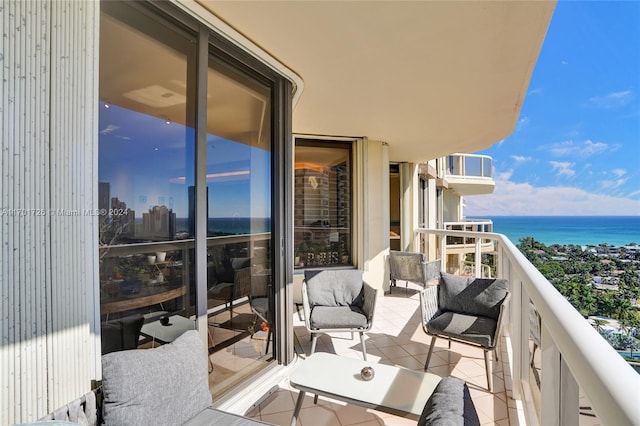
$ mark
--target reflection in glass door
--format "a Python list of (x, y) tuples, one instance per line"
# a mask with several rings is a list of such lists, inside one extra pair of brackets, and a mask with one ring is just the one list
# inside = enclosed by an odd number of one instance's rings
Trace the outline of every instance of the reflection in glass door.
[[(283, 93), (291, 93), (289, 85), (270, 73), (268, 78), (245, 64), (228, 58), (228, 49), (212, 34), (199, 38), (200, 25), (181, 15), (179, 23), (160, 12), (172, 6), (164, 3), (101, 2), (99, 182), (100, 217), (100, 295), (103, 352), (154, 347), (172, 342), (182, 331), (194, 328), (206, 313), (212, 394), (219, 396), (275, 359), (285, 363), (292, 355), (277, 345), (276, 316), (282, 322), (283, 312), (275, 313), (275, 276), (283, 276), (284, 262), (272, 256), (272, 233), (284, 234), (283, 212), (288, 211), (281, 193), (277, 209), (273, 192), (287, 185), (273, 185), (274, 179), (284, 180), (283, 158), (274, 160), (273, 149), (285, 150), (291, 130), (282, 126), (284, 108), (273, 108), (274, 91), (281, 94), (277, 105), (286, 106), (291, 100), (283, 100)], [(196, 140), (196, 118), (205, 114), (198, 106), (206, 96), (206, 137)], [(198, 46), (209, 48), (208, 70), (198, 68)], [(196, 91), (196, 82), (206, 78), (208, 90)], [(278, 295), (280, 302), (285, 296), (282, 284)], [(205, 221), (195, 213), (206, 211)]]
[(208, 72), (206, 172), (207, 192), (207, 299), (209, 332), (211, 337), (210, 353), (213, 364), (212, 394), (218, 395), (262, 366), (273, 357), (274, 307), (271, 265), (271, 213), (272, 209), (271, 176), (271, 87), (259, 82), (211, 55)]
[(160, 321), (169, 321), (176, 327), (191, 329), (195, 326), (187, 311), (195, 296), (195, 288), (190, 278), (192, 267), (192, 240), (186, 222), (188, 203), (188, 185), (193, 182), (194, 146), (194, 125), (188, 106), (191, 101), (188, 90), (195, 80), (189, 74), (188, 62), (195, 54), (195, 36), (139, 13), (125, 5), (106, 2), (102, 6), (100, 43), (99, 170), (99, 206), (101, 213), (99, 220), (100, 298), (102, 353), (153, 346), (171, 341)]

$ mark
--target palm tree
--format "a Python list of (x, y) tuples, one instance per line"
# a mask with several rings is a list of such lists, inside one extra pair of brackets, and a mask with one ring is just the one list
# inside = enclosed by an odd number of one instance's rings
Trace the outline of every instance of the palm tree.
[(592, 321), (592, 325), (600, 335), (604, 330), (604, 326), (608, 324), (608, 321), (602, 318), (594, 318)]

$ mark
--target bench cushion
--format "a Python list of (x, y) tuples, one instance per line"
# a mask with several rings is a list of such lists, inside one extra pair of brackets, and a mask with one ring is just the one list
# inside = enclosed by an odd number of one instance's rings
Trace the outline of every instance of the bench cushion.
[(500, 312), (500, 306), (502, 301), (506, 297), (508, 290), (508, 282), (503, 279), (494, 279), (470, 278), (453, 275), (446, 273), (441, 273), (441, 278), (438, 292), (439, 306), (440, 310), (457, 312), (486, 317), (497, 320)]
[(445, 377), (439, 383), (425, 405), (424, 409), (418, 421), (417, 426), (479, 426), (480, 422), (467, 385), (463, 380), (453, 377)]
[(211, 396), (209, 391), (207, 355), (197, 332), (193, 330), (186, 332), (172, 343), (155, 348), (115, 352), (102, 356), (104, 402), (103, 413), (105, 425), (181, 425), (212, 404)]

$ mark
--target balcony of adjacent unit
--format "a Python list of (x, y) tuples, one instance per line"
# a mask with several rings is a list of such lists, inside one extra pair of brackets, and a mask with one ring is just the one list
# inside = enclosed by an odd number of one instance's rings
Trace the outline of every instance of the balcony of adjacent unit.
[(492, 175), (492, 159), (490, 156), (471, 154), (466, 154), (456, 153), (446, 157), (444, 180), (447, 184), (448, 188), (454, 191), (460, 196), (473, 195), (489, 194), (493, 192), (495, 185)]
[[(495, 240), (489, 239), (483, 239), (470, 236), (449, 235), (441, 239), (441, 244), (447, 246), (440, 249), (442, 253), (446, 252), (447, 257), (446, 268), (446, 272), (469, 276), (475, 275), (479, 270), (479, 276), (489, 278), (494, 276), (492, 270), (491, 265), (482, 262), (482, 256), (478, 259), (476, 259), (475, 253), (490, 255), (495, 252), (496, 248)], [(444, 229), (450, 231), (464, 231), (478, 233), (489, 233), (493, 231), (493, 222), (489, 219), (465, 219), (461, 221), (453, 222), (444, 222)]]

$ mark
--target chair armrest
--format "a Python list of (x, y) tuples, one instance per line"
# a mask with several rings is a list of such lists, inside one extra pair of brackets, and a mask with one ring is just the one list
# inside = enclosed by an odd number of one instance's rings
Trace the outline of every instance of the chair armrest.
[(511, 295), (508, 291), (505, 297), (501, 304), (500, 308), (500, 312), (498, 317), (495, 336), (493, 340), (495, 347), (498, 343), (501, 336), (503, 327), (507, 317), (506, 310), (509, 306)]
[(302, 294), (304, 313), (305, 326), (307, 330), (311, 331), (310, 321), (311, 309), (307, 289), (307, 284), (306, 280), (303, 280), (302, 285)]
[(437, 285), (432, 287), (428, 287), (420, 291), (420, 303), (422, 318), (422, 323), (423, 327), (426, 327), (426, 324), (437, 315), (439, 311), (438, 300), (438, 289)]
[(372, 287), (367, 283), (363, 283), (364, 293), (364, 301), (362, 309), (367, 317), (368, 324), (370, 325), (372, 321), (374, 313), (377, 294), (377, 290)]

